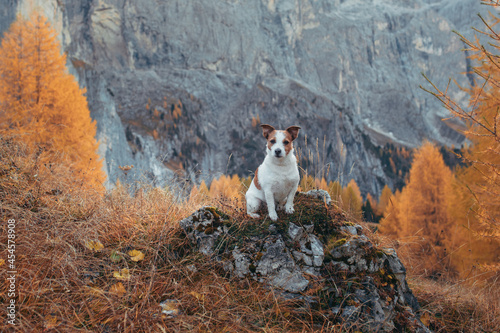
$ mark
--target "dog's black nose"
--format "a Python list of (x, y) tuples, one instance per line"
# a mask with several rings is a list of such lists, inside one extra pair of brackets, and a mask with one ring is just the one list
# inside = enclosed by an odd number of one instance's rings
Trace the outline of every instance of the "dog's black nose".
[(275, 154), (276, 156), (280, 156), (282, 151), (281, 152), (281, 148), (280, 150), (279, 148), (275, 150)]

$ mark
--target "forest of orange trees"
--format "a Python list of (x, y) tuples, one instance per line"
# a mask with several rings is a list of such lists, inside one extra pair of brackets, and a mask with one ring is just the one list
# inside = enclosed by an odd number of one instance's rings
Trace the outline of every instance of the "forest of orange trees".
[[(392, 146), (392, 153), (403, 156), (411, 165), (403, 175), (390, 158), (388, 164), (394, 174), (404, 177), (404, 186), (395, 190), (385, 186), (379, 196), (368, 194), (363, 196), (356, 182), (327, 181), (324, 177), (316, 177), (305, 167), (301, 168), (301, 180), (299, 190), (322, 189), (328, 191), (334, 204), (343, 210), (353, 221), (363, 223), (400, 252), (409, 270), (414, 274), (434, 279), (438, 278), (488, 281), (499, 277), (500, 265), (500, 37), (497, 33), (499, 17), (493, 17), (494, 23), (486, 24), (481, 34), (492, 42), (485, 49), (478, 39), (470, 41), (462, 37), (474, 66), (472, 71), (476, 78), (475, 84), (468, 88), (463, 88), (470, 96), (470, 105), (460, 105), (448, 96), (446, 87), (435, 87), (430, 77), (423, 88), (440, 100), (450, 112), (450, 117), (457, 117), (465, 124), (467, 143), (461, 150), (453, 150), (461, 161), (450, 167), (444, 161), (442, 148), (427, 140), (417, 149)], [(65, 56), (62, 52), (55, 31), (44, 17), (35, 15), (27, 19), (19, 17), (3, 36), (0, 49), (0, 136), (2, 140), (22, 142), (37, 160), (36, 178), (57, 173), (61, 165), (65, 166), (66, 187), (90, 188), (103, 197), (105, 177), (96, 139), (96, 123), (91, 118), (85, 95), (85, 89), (81, 89), (73, 76), (68, 73)], [(236, 175), (221, 175), (208, 183), (190, 185), (184, 204), (211, 203), (244, 207), (244, 194), (252, 179), (250, 175), (243, 179)], [(261, 120), (252, 119), (255, 127)], [(2, 164), (2, 168), (16, 168)], [(6, 173), (0, 169), (0, 177)]]

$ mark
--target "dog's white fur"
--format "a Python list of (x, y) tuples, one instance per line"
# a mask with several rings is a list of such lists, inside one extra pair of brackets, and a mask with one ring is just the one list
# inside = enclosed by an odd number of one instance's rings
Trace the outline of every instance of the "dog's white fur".
[(261, 217), (257, 213), (262, 203), (266, 203), (268, 210), (269, 216), (274, 222), (278, 219), (276, 208), (279, 210), (285, 209), (286, 214), (292, 214), (294, 211), (293, 199), (297, 190), (300, 179), (296, 158), (294, 154), (293, 143), (298, 134), (300, 127), (296, 126), (292, 126), (283, 131), (278, 131), (269, 125), (261, 125), (263, 129), (263, 135), (267, 139), (266, 150), (267, 154), (263, 162), (258, 168), (250, 186), (246, 194), (247, 210), (247, 214), (253, 218)]

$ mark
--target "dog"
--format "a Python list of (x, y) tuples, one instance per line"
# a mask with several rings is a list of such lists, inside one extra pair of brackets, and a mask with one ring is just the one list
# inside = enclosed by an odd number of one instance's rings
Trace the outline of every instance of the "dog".
[(263, 202), (267, 205), (269, 217), (273, 222), (278, 219), (276, 208), (280, 210), (284, 209), (287, 214), (292, 214), (294, 210), (293, 200), (299, 184), (300, 178), (296, 158), (294, 154), (293, 141), (297, 138), (300, 128), (299, 126), (291, 126), (284, 130), (276, 130), (272, 125), (262, 124), (263, 136), (267, 139), (266, 150), (267, 154), (263, 162), (256, 170), (254, 177), (246, 194), (247, 214), (253, 218), (258, 218), (261, 216), (257, 213)]

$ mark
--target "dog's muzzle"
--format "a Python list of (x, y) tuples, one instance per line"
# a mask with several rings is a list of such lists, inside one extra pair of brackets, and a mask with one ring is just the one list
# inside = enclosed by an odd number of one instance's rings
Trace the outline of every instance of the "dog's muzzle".
[(278, 148), (274, 151), (276, 157), (282, 157), (282, 150)]

